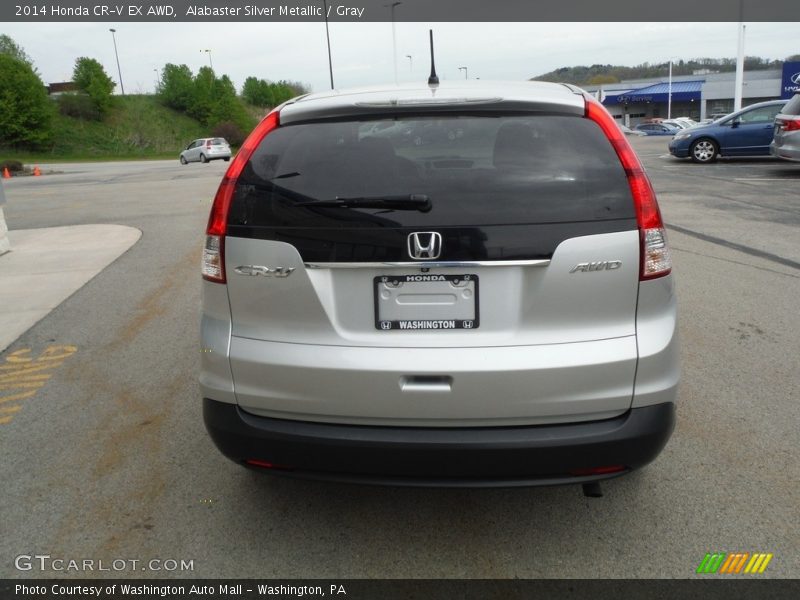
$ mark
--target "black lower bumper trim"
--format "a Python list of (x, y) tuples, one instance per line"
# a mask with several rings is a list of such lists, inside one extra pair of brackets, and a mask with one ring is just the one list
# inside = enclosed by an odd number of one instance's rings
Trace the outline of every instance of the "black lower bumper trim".
[[(344, 425), (274, 419), (251, 415), (237, 405), (204, 399), (204, 420), (211, 437), (222, 453), (237, 463), (257, 461), (277, 474), (318, 479), (399, 485), (472, 486), (547, 485), (593, 481), (620, 475), (651, 462), (664, 447), (674, 427), (676, 405), (669, 403), (633, 409), (618, 417), (601, 421), (567, 424), (514, 427), (458, 428), (387, 427)], [(620, 466), (618, 471), (599, 473), (587, 470)]]

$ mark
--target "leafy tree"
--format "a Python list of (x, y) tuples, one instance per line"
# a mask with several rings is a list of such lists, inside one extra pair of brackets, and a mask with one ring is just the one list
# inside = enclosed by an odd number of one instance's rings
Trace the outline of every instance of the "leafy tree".
[(30, 64), (5, 53), (0, 53), (0, 119), (0, 145), (17, 146), (40, 147), (48, 142), (52, 136), (52, 127), (53, 107), (48, 98), (45, 86)]
[(21, 61), (33, 68), (33, 61), (27, 54), (22, 47), (17, 44), (12, 38), (4, 34), (0, 34), (0, 54), (4, 54)]
[(264, 107), (270, 107), (275, 105), (269, 85), (265, 80), (250, 76), (245, 81), (242, 90), (242, 99), (253, 106)]
[(113, 105), (113, 90), (116, 85), (106, 73), (102, 65), (94, 59), (80, 56), (76, 61), (73, 73), (73, 80), (77, 87), (88, 95), (101, 115), (106, 114)]
[(202, 67), (195, 76), (193, 84), (192, 101), (186, 113), (207, 125), (214, 103), (215, 77), (213, 72), (210, 67)]
[[(600, 65), (563, 67), (542, 75), (533, 78), (533, 80), (550, 81), (556, 81), (580, 85), (592, 83), (594, 78), (601, 76), (614, 77), (616, 81), (657, 77), (666, 77), (669, 70), (669, 62), (654, 64), (646, 62), (633, 67), (614, 65)], [(717, 59), (713, 58), (697, 58), (689, 60), (681, 60), (672, 64), (674, 76), (692, 75), (695, 70), (705, 69), (715, 72), (733, 72), (736, 68), (736, 60), (732, 58)], [(745, 57), (745, 69), (749, 71), (753, 70), (776, 69), (781, 67), (782, 61), (772, 60), (756, 57)]]
[(235, 87), (227, 75), (225, 75), (214, 81), (213, 104), (208, 120), (209, 125), (214, 125), (226, 122), (231, 122), (237, 125), (241, 129), (250, 129), (252, 124), (251, 119), (236, 94)]
[(194, 91), (194, 82), (192, 72), (187, 65), (166, 64), (163, 69), (157, 93), (163, 103), (167, 106), (176, 110), (183, 111), (187, 111), (192, 106)]
[(588, 83), (597, 85), (600, 84), (608, 84), (617, 83), (618, 79), (611, 75), (595, 75), (588, 80)]
[(252, 105), (260, 107), (274, 107), (296, 96), (308, 93), (308, 87), (304, 84), (298, 82), (282, 80), (275, 83), (253, 77), (248, 77), (242, 89), (242, 98), (247, 102)]
[[(195, 76), (186, 65), (167, 64), (163, 69), (157, 92), (162, 103), (176, 110), (183, 112), (199, 121), (205, 126), (210, 128), (224, 124), (241, 131), (249, 131), (255, 124), (236, 92), (235, 86), (226, 74), (218, 78), (209, 67), (202, 67)], [(250, 77), (247, 89), (258, 90), (262, 82)]]

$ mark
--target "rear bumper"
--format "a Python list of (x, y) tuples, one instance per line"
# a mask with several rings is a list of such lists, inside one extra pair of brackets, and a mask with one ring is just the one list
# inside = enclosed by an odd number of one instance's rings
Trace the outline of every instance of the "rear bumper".
[[(667, 403), (632, 409), (619, 417), (599, 421), (568, 424), (515, 427), (465, 428), (425, 428), (360, 426), (283, 420), (256, 416), (243, 411), (238, 405), (206, 399), (204, 403), (204, 420), (212, 439), (224, 455), (241, 465), (254, 458), (275, 474), (315, 479), (395, 485), (458, 487), (522, 486), (579, 483), (618, 476), (651, 462), (664, 447), (674, 428), (675, 404)], [(614, 472), (586, 474), (586, 469), (618, 465), (625, 468)]]
[(800, 146), (795, 146), (783, 145), (779, 146), (773, 141), (770, 146), (770, 154), (779, 158), (794, 161), (800, 161)]

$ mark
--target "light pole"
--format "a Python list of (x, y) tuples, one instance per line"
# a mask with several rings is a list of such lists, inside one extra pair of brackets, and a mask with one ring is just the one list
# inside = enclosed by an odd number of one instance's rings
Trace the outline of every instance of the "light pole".
[(458, 68), (459, 71), (463, 70), (465, 73), (465, 79), (468, 79), (468, 67), (465, 66), (459, 67)]
[(118, 55), (117, 47), (115, 37), (116, 29), (110, 28), (109, 30), (112, 34), (112, 39), (113, 39), (116, 61), (118, 69), (118, 73), (120, 82), (121, 93), (124, 97), (125, 93), (124, 90), (124, 86), (122, 78), (120, 65)]
[(396, 86), (398, 82), (397, 68), (396, 51), (396, 39), (395, 16), (395, 7), (403, 3), (399, 1), (395, 1), (390, 4), (384, 5), (385, 6), (390, 7), (391, 16), (392, 32), (392, 53), (394, 73), (394, 80)]
[(327, 0), (323, 0), (324, 10), (324, 16), (326, 32), (329, 67), (331, 89), (335, 89), (334, 86), (334, 81), (332, 67), (332, 62), (330, 40), (329, 32), (328, 15)]
[(405, 57), (409, 59), (409, 69), (411, 73), (413, 70), (413, 59), (412, 55), (405, 55)]
[(735, 82), (734, 99), (734, 111), (738, 111), (742, 108), (743, 88), (744, 60), (745, 56), (744, 52), (745, 38), (745, 24), (741, 22), (742, 18), (742, 4), (740, 1), (740, 21), (738, 24), (738, 37), (737, 56)]
[(157, 68), (154, 68), (153, 70), (155, 74), (155, 87), (154, 89), (156, 94), (158, 92), (159, 82), (160, 84), (160, 79)]
[(672, 94), (672, 71), (673, 61), (672, 56), (669, 61), (669, 68), (668, 91), (668, 111), (667, 118), (671, 119)]
[(205, 49), (200, 51), (208, 54), (208, 57), (211, 70), (214, 71), (213, 66), (212, 57), (212, 53), (211, 49)]

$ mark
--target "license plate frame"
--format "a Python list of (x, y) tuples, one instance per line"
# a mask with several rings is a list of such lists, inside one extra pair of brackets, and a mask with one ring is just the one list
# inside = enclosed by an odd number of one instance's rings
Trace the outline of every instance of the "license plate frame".
[[(473, 273), (446, 274), (442, 273), (424, 273), (420, 274), (402, 273), (401, 274), (381, 275), (373, 277), (374, 321), (376, 330), (385, 332), (396, 331), (419, 331), (430, 332), (479, 329), (480, 324), (479, 277)], [(446, 307), (449, 295), (454, 295), (452, 315), (446, 316), (432, 314), (429, 318), (422, 315), (415, 315), (410, 318), (402, 318), (403, 308), (398, 308), (400, 297), (416, 298), (421, 301), (404, 303), (409, 307), (426, 305)], [(443, 313), (447, 308), (432, 308), (431, 312)], [(405, 308), (408, 312), (423, 310), (419, 308)], [(404, 287), (404, 295), (398, 291)], [(432, 302), (424, 302), (427, 297)]]

